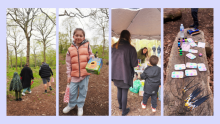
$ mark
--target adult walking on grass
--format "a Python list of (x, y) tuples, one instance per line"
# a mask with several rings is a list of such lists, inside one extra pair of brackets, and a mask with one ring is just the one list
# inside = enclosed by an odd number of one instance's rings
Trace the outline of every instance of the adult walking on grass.
[(21, 80), (23, 88), (22, 96), (23, 95), (24, 96), (27, 89), (29, 94), (30, 92), (31, 94), (31, 79), (34, 79), (33, 74), (31, 68), (28, 67), (28, 64), (25, 64), (25, 67), (21, 70), (20, 77), (21, 75)]
[(47, 93), (47, 85), (49, 85), (49, 89), (52, 90), (50, 79), (51, 73), (53, 77), (53, 73), (51, 69), (48, 64), (47, 64), (44, 62), (43, 61), (39, 71), (39, 74), (41, 77), (42, 78), (45, 89), (45, 93)]
[(137, 53), (136, 50), (131, 44), (130, 32), (127, 30), (123, 30), (120, 35), (119, 41), (112, 46), (112, 80), (114, 83), (118, 90), (117, 96), (120, 110), (122, 109), (122, 116), (124, 116), (128, 114), (130, 110), (130, 108), (126, 108), (127, 104), (127, 98), (128, 90), (132, 85), (133, 87), (134, 68), (138, 65)]

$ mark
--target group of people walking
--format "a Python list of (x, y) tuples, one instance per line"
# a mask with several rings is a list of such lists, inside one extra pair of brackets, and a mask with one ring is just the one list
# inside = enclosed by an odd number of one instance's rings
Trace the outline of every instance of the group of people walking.
[[(34, 80), (33, 73), (31, 69), (28, 64), (25, 64), (24, 68), (21, 70), (20, 77), (19, 74), (16, 72), (14, 72), (14, 74), (10, 84), (9, 91), (15, 91), (15, 93), (16, 101), (20, 101), (22, 100), (21, 95), (25, 96), (26, 91), (28, 91), (28, 93), (31, 93), (31, 85), (33, 84)], [(42, 64), (39, 71), (39, 74), (41, 77), (42, 78), (45, 89), (45, 93), (47, 93), (47, 82), (51, 91), (52, 90), (51, 85), (50, 78), (52, 74), (53, 77), (53, 73), (51, 69), (47, 63), (42, 62)], [(22, 90), (23, 88), (23, 92)]]

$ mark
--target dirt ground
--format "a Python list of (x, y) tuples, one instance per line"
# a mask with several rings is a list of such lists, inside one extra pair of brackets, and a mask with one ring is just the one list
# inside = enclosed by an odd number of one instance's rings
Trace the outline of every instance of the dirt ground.
[[(13, 96), (7, 96), (7, 115), (10, 116), (56, 116), (56, 83), (51, 83), (53, 89), (51, 92), (48, 87), (48, 93), (44, 93), (44, 87), (43, 82), (42, 84), (30, 90), (33, 92), (31, 94), (27, 93), (29, 91), (26, 91), (26, 95), (24, 96), (22, 96), (22, 101), (15, 101), (15, 97)], [(54, 80), (56, 81), (55, 78)]]
[[(88, 90), (85, 103), (83, 109), (83, 115), (108, 116), (109, 114), (109, 90), (109, 78), (108, 64), (107, 66), (104, 62), (101, 71), (99, 75), (91, 74), (89, 79), (89, 83)], [(59, 115), (67, 115), (65, 116), (73, 115), (77, 115), (77, 107), (70, 111), (69, 113), (65, 114), (62, 112), (63, 110), (68, 104), (63, 102), (66, 88), (67, 82), (66, 68), (66, 64), (61, 64), (60, 62), (59, 69)], [(64, 56), (62, 55), (60, 55), (59, 59), (62, 60), (64, 60)]]
[[(161, 116), (161, 101), (157, 100), (157, 105), (156, 112), (154, 113), (152, 112), (151, 105), (151, 98), (149, 98), (147, 102), (147, 106), (146, 109), (142, 109), (141, 104), (142, 99), (143, 101), (143, 97), (138, 94), (134, 93), (129, 90), (128, 93), (127, 103), (127, 107), (131, 108), (130, 109), (130, 112), (126, 115), (129, 116)], [(111, 82), (111, 99), (112, 97), (111, 106), (111, 115), (114, 116), (121, 116), (123, 112), (118, 109), (119, 106), (117, 98), (117, 87), (113, 84), (115, 83)], [(159, 58), (158, 66), (160, 67), (161, 66), (161, 62)], [(150, 62), (146, 60), (145, 63), (146, 63)]]
[[(184, 28), (188, 28), (189, 26), (193, 24), (193, 19), (191, 15), (191, 9), (187, 9), (181, 9), (182, 11), (182, 16), (179, 20), (171, 21), (164, 23), (164, 62), (163, 60), (164, 68), (163, 72), (164, 76), (164, 82), (165, 84), (166, 76), (166, 69), (168, 64), (172, 46), (174, 41), (177, 34), (180, 30), (180, 25), (183, 24), (184, 26)], [(203, 9), (203, 8), (198, 10), (198, 15), (199, 25), (198, 29), (202, 30), (204, 32), (204, 36), (207, 42), (209, 42), (212, 49), (212, 53), (213, 53), (210, 57), (207, 57), (208, 61), (209, 68), (210, 72), (210, 86), (213, 93), (214, 86), (213, 88), (214, 81), (213, 83), (213, 65), (214, 59), (213, 46), (213, 9)]]
[[(142, 109), (141, 104), (142, 99), (143, 101), (143, 97), (138, 94), (132, 93), (129, 89), (128, 94), (127, 103), (127, 107), (131, 108), (130, 109), (130, 112), (126, 115), (129, 116), (161, 116), (161, 103), (158, 99), (157, 101), (157, 105), (156, 112), (154, 113), (152, 112), (151, 105), (151, 98), (148, 99), (147, 105), (146, 109)], [(111, 112), (112, 116), (121, 116), (123, 112), (118, 109), (119, 106), (117, 98), (117, 87), (113, 84), (115, 83), (111, 82), (111, 93), (112, 101)]]

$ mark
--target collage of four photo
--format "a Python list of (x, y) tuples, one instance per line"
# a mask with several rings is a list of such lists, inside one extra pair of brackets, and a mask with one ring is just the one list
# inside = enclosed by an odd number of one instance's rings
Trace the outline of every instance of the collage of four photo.
[[(213, 46), (214, 42), (213, 31), (213, 8), (164, 8), (163, 10), (160, 8), (59, 8), (58, 14), (56, 8), (7, 8), (6, 14), (7, 30), (6, 42), (7, 46), (7, 77), (6, 94), (7, 116), (56, 116), (58, 102), (58, 116), (162, 116), (204, 116), (214, 116), (213, 104), (214, 98), (214, 72), (213, 68), (214, 58)], [(59, 54), (57, 59), (56, 50)], [(58, 59), (58, 66), (56, 62)]]

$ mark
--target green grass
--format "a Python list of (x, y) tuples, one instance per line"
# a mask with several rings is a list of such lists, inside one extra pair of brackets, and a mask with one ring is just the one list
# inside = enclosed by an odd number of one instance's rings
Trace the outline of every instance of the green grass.
[[(15, 95), (14, 91), (9, 91), (9, 89), (10, 83), (13, 77), (14, 72), (17, 72), (18, 72), (19, 76), (22, 68), (18, 68), (17, 71), (15, 69), (13, 70), (12, 68), (8, 68), (7, 73), (7, 95), (10, 95), (15, 96)], [(31, 67), (31, 68), (33, 72), (34, 79), (34, 83), (31, 85), (31, 89), (40, 85), (41, 83), (42, 85), (42, 80), (39, 74), (39, 68), (41, 67), (33, 68), (35, 67)], [(56, 78), (56, 67), (51, 67), (51, 68), (53, 72), (53, 77)]]

